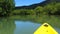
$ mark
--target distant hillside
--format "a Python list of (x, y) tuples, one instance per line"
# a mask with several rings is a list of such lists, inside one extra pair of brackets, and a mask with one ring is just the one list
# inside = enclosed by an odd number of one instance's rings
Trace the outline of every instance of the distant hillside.
[(33, 9), (38, 6), (42, 6), (42, 7), (54, 1), (59, 2), (60, 2), (60, 0), (47, 0), (45, 1), (40, 3), (29, 5), (31, 6), (19, 6), (14, 8), (17, 9)]

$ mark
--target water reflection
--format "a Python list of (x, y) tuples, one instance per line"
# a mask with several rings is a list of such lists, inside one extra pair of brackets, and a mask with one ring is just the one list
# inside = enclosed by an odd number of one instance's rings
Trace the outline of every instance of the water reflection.
[(57, 29), (57, 33), (58, 31), (59, 33), (60, 34), (60, 20), (60, 16), (51, 16), (43, 15), (45, 16), (41, 15), (43, 16), (37, 16), (35, 15), (31, 16), (27, 15), (29, 16), (13, 16), (6, 18), (0, 18), (0, 34), (33, 34), (33, 33), (39, 26), (45, 22), (49, 23), (56, 31)]
[(15, 21), (16, 27), (15, 34), (33, 34), (33, 32), (41, 25), (39, 24), (28, 21)]
[(0, 34), (14, 34), (15, 26), (15, 25), (14, 21), (6, 19), (1, 19), (0, 22)]
[(55, 26), (55, 30), (60, 34), (60, 28), (56, 28)]
[(42, 15), (38, 16), (34, 15), (30, 16), (32, 15), (29, 15), (25, 16), (11, 16), (10, 19), (18, 20), (23, 21), (33, 21), (35, 23), (42, 23), (46, 22), (53, 26), (54, 27), (60, 28), (60, 16), (56, 16), (52, 15), (50, 16), (46, 15)]
[[(29, 21), (15, 21), (16, 27), (15, 34), (33, 34), (36, 29), (42, 25), (41, 23), (39, 24), (40, 23), (36, 23)], [(55, 27), (53, 28), (60, 34), (60, 29)]]

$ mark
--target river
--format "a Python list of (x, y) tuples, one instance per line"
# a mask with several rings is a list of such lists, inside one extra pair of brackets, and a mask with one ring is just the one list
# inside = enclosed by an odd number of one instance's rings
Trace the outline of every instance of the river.
[(0, 34), (33, 34), (36, 30), (38, 27), (39, 27), (45, 22), (49, 23), (56, 31), (60, 34), (60, 16), (48, 16), (44, 15), (46, 16), (38, 16), (40, 17), (36, 16), (38, 17), (34, 16), (14, 16), (6, 18), (0, 18)]

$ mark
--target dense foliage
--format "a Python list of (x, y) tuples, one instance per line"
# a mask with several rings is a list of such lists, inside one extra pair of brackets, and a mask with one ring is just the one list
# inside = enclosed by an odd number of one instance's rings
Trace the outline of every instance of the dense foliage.
[[(60, 2), (56, 2), (55, 1), (48, 4), (44, 6), (37, 6), (36, 8), (33, 9), (25, 9), (25, 8), (22, 8), (22, 9), (16, 9), (15, 11), (14, 8), (16, 6), (14, 5), (14, 0), (7, 0), (7, 1), (2, 1), (2, 0), (0, 1), (0, 16), (10, 16), (10, 15), (60, 15)], [(14, 10), (14, 11), (13, 10)]]
[(16, 15), (42, 15), (40, 14), (49, 15), (60, 15), (60, 3), (53, 2), (53, 3), (48, 4), (43, 7), (42, 6), (38, 6), (34, 9), (20, 9), (13, 11), (13, 14)]
[(0, 16), (9, 16), (10, 14), (13, 10), (15, 6), (13, 0), (0, 0)]

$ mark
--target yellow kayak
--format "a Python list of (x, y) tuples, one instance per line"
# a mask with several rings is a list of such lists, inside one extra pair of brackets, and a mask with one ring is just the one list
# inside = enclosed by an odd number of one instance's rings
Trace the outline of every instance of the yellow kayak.
[(35, 34), (58, 34), (58, 32), (53, 29), (48, 23), (45, 23), (41, 25), (34, 33)]

